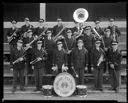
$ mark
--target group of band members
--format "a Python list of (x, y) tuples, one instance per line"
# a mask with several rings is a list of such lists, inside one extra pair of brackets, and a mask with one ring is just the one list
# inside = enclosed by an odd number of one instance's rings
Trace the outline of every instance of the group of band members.
[[(95, 89), (102, 91), (103, 89), (102, 85), (103, 83), (103, 73), (109, 72), (108, 73), (110, 74), (111, 86), (111, 90), (115, 90), (117, 93), (119, 89), (120, 66), (122, 57), (120, 52), (118, 49), (118, 38), (121, 34), (117, 26), (114, 25), (114, 20), (112, 17), (109, 21), (111, 26), (109, 26), (104, 29), (100, 27), (100, 21), (96, 19), (95, 24), (96, 24), (95, 29), (100, 36), (100, 37), (94, 34), (96, 34), (93, 30), (91, 26), (82, 27), (82, 24), (75, 22), (76, 26), (72, 28), (66, 28), (63, 26), (62, 19), (57, 19), (58, 24), (56, 25), (51, 29), (45, 27), (44, 24), (44, 19), (40, 19), (39, 22), (39, 26), (35, 28), (30, 23), (29, 18), (25, 18), (25, 23), (21, 28), (17, 28), (16, 23), (18, 23), (14, 20), (11, 22), (12, 26), (9, 30), (7, 34), (7, 36), (10, 46), (10, 50), (11, 58), (10, 62), (11, 64), (11, 68), (13, 68), (13, 87), (12, 92), (15, 92), (17, 87), (18, 79), (18, 75), (19, 73), (20, 87), (21, 90), (25, 90), (24, 85), (24, 75), (25, 65), (27, 65), (27, 72), (31, 74), (34, 70), (36, 91), (41, 90), (42, 86), (42, 79), (43, 75), (47, 73), (56, 75), (64, 71), (66, 71), (73, 75), (76, 81), (76, 84), (84, 84), (84, 74), (87, 73), (93, 73), (94, 75), (94, 85)], [(56, 37), (58, 34), (62, 34), (60, 36)]]

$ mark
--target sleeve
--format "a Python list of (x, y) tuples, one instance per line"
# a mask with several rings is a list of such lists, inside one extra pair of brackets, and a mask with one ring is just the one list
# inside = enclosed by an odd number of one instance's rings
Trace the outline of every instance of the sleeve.
[(14, 49), (12, 49), (12, 51), (10, 53), (10, 66), (13, 67), (14, 56), (15, 52), (14, 54)]
[(55, 66), (56, 64), (56, 50), (54, 50), (53, 53), (53, 63), (52, 61), (53, 64), (51, 65)]
[(65, 66), (68, 66), (67, 59), (67, 55), (65, 51), (64, 52), (64, 60), (65, 64), (64, 62)]
[(92, 48), (91, 53), (91, 58), (90, 56), (91, 60), (91, 67), (95, 66), (94, 65), (94, 53)]
[(115, 62), (114, 63), (115, 66), (119, 66), (121, 64), (122, 56), (120, 51), (118, 51), (117, 58)]
[(116, 31), (118, 36), (121, 36), (121, 33), (118, 27), (116, 25)]
[(86, 48), (85, 49), (85, 67), (89, 66), (88, 65), (88, 52)]
[(71, 53), (71, 66), (74, 66), (74, 47)]

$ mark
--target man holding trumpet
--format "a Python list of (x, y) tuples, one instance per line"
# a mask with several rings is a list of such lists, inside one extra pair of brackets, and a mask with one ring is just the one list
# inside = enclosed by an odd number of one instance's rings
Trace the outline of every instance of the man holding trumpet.
[(32, 61), (29, 63), (32, 64), (34, 67), (35, 81), (36, 89), (33, 91), (40, 91), (42, 87), (42, 77), (45, 73), (44, 74), (45, 70), (45, 62), (44, 62), (47, 58), (47, 54), (44, 48), (42, 48), (42, 41), (40, 40), (38, 41), (37, 42), (37, 47), (34, 49), (33, 54)]
[(12, 92), (15, 92), (17, 87), (18, 78), (18, 74), (19, 74), (20, 88), (20, 90), (24, 91), (25, 90), (24, 87), (24, 78), (23, 80), (24, 75), (25, 63), (24, 61), (25, 59), (23, 46), (21, 45), (23, 45), (23, 41), (22, 40), (18, 40), (17, 42), (17, 46), (14, 48), (13, 49), (11, 53), (11, 61), (10, 59), (11, 63), (10, 63), (12, 67), (10, 68), (13, 68), (13, 87)]

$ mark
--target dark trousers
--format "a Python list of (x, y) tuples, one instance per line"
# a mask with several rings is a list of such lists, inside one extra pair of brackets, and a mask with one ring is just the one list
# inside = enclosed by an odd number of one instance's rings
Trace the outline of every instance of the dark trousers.
[(84, 68), (75, 68), (76, 71), (77, 69), (76, 73), (78, 74), (78, 78), (76, 77), (75, 76), (76, 84), (77, 85), (83, 85), (84, 83)]
[(67, 55), (68, 61), (68, 73), (73, 74), (73, 70), (71, 68), (71, 54), (69, 54)]
[(86, 72), (91, 73), (92, 73), (91, 68), (91, 51), (92, 50), (88, 49), (88, 71)]
[[(13, 87), (16, 88), (19, 81), (19, 84), (20, 84), (20, 88), (23, 88), (24, 87), (24, 68), (16, 68), (16, 69), (15, 68), (13, 69)], [(18, 75), (20, 75), (18, 76)], [(18, 77), (19, 77), (19, 78)]]
[(103, 79), (103, 69), (101, 68), (95, 67), (94, 70), (94, 87), (98, 89), (102, 89)]
[(109, 69), (110, 79), (110, 83), (113, 89), (119, 88), (119, 83), (120, 71), (119, 70)]
[(36, 87), (37, 89), (41, 89), (42, 88), (42, 84), (43, 74), (43, 70), (42, 69), (44, 68), (38, 68), (34, 69), (35, 82)]
[(27, 52), (26, 59), (27, 57), (26, 65), (27, 63), (27, 73), (29, 74), (33, 74), (32, 65), (29, 63), (32, 61), (32, 57), (33, 53), (32, 55), (32, 49), (28, 49)]
[(49, 53), (48, 52), (48, 56), (45, 64), (47, 65), (45, 65), (46, 69), (46, 73), (48, 74), (52, 74), (52, 68), (51, 70), (52, 66), (53, 55)]

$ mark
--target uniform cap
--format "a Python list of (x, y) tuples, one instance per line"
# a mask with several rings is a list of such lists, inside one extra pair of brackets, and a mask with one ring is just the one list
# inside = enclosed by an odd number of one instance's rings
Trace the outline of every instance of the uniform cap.
[(18, 23), (14, 20), (10, 23), (14, 24)]
[(23, 41), (21, 40), (16, 41), (19, 43), (23, 43)]
[(29, 18), (27, 17), (26, 16), (25, 21), (29, 21)]
[(58, 18), (57, 21), (62, 21), (62, 19), (60, 18)]
[(26, 32), (29, 33), (33, 31), (30, 29)]
[(116, 41), (112, 41), (112, 45), (117, 45), (119, 43)]
[(44, 22), (44, 19), (42, 18), (40, 18), (39, 22)]
[(42, 44), (42, 41), (38, 40), (40, 41), (37, 41), (37, 44)]

